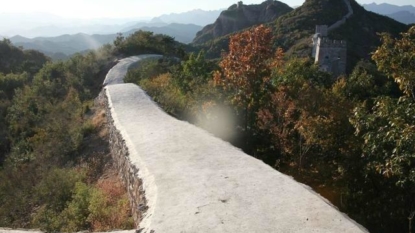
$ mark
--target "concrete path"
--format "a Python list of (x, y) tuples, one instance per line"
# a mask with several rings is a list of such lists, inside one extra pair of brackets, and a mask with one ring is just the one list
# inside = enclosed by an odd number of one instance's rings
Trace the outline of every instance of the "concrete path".
[[(36, 230), (17, 229), (5, 228), (0, 228), (0, 233), (43, 233), (43, 232)], [(108, 231), (105, 233), (136, 233), (136, 231), (134, 230), (116, 230), (112, 231)], [(82, 231), (78, 233), (86, 233), (89, 231)], [(97, 233), (101, 233), (99, 232), (94, 232)], [(104, 233), (103, 231), (102, 233)]]
[(130, 66), (136, 64), (140, 61), (144, 59), (153, 58), (160, 58), (163, 56), (154, 54), (152, 55), (147, 55), (135, 56), (123, 59), (119, 61), (117, 65), (110, 70), (107, 74), (105, 79), (103, 85), (119, 84), (123, 83), (123, 79), (127, 73)]
[(131, 161), (139, 170), (138, 174), (143, 181), (149, 208), (140, 226), (143, 232), (163, 233), (168, 232), (193, 232), (197, 233), (226, 232), (232, 233), (243, 232), (251, 233), (280, 232), (367, 232), (364, 228), (347, 217), (308, 187), (297, 182), (229, 144), (190, 124), (174, 119), (165, 113), (135, 84), (119, 84), (129, 65), (148, 56), (137, 57), (124, 59), (109, 72), (105, 81), (105, 87), (114, 123), (121, 133), (128, 147)]
[(42, 233), (41, 231), (35, 230), (18, 229), (4, 228), (0, 228), (0, 233)]

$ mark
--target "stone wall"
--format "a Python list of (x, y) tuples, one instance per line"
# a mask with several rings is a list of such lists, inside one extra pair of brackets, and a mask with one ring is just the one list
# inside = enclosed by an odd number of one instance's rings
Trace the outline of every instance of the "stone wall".
[[(364, 228), (340, 212), (321, 196), (315, 193), (312, 189), (277, 171), (260, 161), (244, 153), (237, 148), (188, 123), (173, 118), (160, 109), (143, 90), (133, 84), (121, 84), (122, 77), (115, 74), (125, 73), (129, 66), (123, 59), (107, 77), (113, 84), (107, 85), (102, 94), (106, 102), (110, 125), (112, 150), (116, 161), (124, 179), (128, 186), (133, 210), (139, 231), (143, 233), (184, 232), (271, 232), (367, 232)], [(144, 57), (135, 57), (130, 64), (137, 62)]]
[(348, 13), (341, 19), (329, 27), (327, 29), (327, 25), (316, 25), (316, 32), (311, 40), (313, 40), (312, 57), (315, 58), (315, 63), (319, 64), (320, 70), (332, 73), (335, 78), (346, 73), (347, 51), (347, 45), (346, 41), (341, 41), (331, 40), (327, 38), (327, 33), (337, 28), (346, 23), (347, 19), (353, 15), (353, 10), (350, 4), (350, 0), (343, 0), (348, 9)]
[(346, 41), (341, 41), (331, 40), (327, 38), (318, 38), (316, 47), (315, 62), (319, 64), (321, 70), (332, 73), (336, 77), (346, 73), (347, 49), (347, 45)]
[(109, 106), (108, 99), (105, 93), (105, 89), (103, 89), (99, 95), (97, 99), (95, 104), (99, 104), (105, 108), (108, 121), (107, 124), (109, 135), (109, 139), (110, 149), (113, 160), (120, 175), (127, 189), (133, 216), (136, 226), (141, 222), (143, 213), (147, 210), (146, 200), (144, 194), (142, 182), (138, 175), (138, 168), (133, 165), (129, 159), (129, 152), (126, 144), (119, 130), (115, 126), (111, 111)]

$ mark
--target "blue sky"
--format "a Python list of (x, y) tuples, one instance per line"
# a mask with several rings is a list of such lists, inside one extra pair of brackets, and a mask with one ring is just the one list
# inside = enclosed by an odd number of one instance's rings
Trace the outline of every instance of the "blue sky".
[[(167, 13), (178, 13), (196, 9), (212, 10), (225, 8), (237, 2), (237, 0), (72, 0), (68, 1), (56, 0), (10, 0), (0, 8), (0, 13), (19, 12), (19, 13), (38, 12), (52, 13), (61, 16), (73, 18), (95, 18), (100, 17), (117, 18), (140, 17), (149, 17), (156, 16)], [(357, 0), (359, 3), (364, 4), (375, 2), (379, 4), (384, 2), (397, 5), (415, 5), (415, 0)], [(291, 6), (301, 5), (305, 0), (280, 0)], [(245, 0), (244, 4), (258, 4), (264, 0)]]

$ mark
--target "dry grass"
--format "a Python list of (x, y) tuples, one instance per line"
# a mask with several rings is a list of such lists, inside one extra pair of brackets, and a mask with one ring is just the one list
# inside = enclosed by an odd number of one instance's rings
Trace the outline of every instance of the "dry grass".
[(89, 220), (91, 224), (91, 231), (107, 231), (115, 229), (134, 229), (134, 223), (131, 212), (131, 207), (128, 198), (127, 189), (122, 182), (111, 156), (109, 148), (109, 132), (107, 122), (107, 117), (104, 105), (101, 103), (91, 108), (91, 114), (88, 116), (90, 123), (94, 129), (92, 133), (86, 138), (83, 144), (85, 145), (82, 152), (82, 166), (87, 168), (88, 183), (93, 185), (99, 193), (99, 207)]
[(98, 128), (98, 136), (102, 138), (106, 138), (108, 135), (108, 127), (106, 127), (106, 123), (107, 121), (106, 117), (106, 113), (105, 109), (100, 109), (93, 115), (92, 120), (92, 124), (97, 130)]

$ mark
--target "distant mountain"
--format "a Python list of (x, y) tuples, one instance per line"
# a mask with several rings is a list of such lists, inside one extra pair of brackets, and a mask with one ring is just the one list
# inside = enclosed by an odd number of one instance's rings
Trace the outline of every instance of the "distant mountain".
[(114, 34), (120, 32), (126, 32), (135, 29), (145, 27), (162, 27), (172, 23), (187, 24), (193, 24), (203, 26), (213, 22), (218, 16), (221, 10), (213, 11), (194, 10), (188, 12), (162, 15), (153, 19), (148, 17), (124, 18), (105, 18), (85, 19), (67, 18), (56, 15), (45, 13), (2, 13), (0, 7), (0, 22), (8, 22), (6, 23), (0, 23), (0, 35), (11, 37), (17, 35), (29, 38), (42, 37), (54, 37), (65, 34), (75, 34), (80, 33), (91, 34)]
[(415, 14), (407, 11), (400, 11), (392, 14), (388, 14), (387, 16), (394, 19), (399, 22), (406, 24), (411, 24), (415, 23)]
[(112, 42), (116, 38), (116, 34), (104, 35), (91, 35), (80, 33), (72, 35), (64, 35), (56, 37), (39, 37), (31, 39), (19, 36), (15, 36), (10, 38), (11, 42), (16, 46), (21, 46), (25, 49), (31, 49), (40, 51), (53, 58), (64, 58), (75, 53), (84, 51), (89, 50), (97, 49), (103, 45), (103, 44)]
[(258, 5), (245, 5), (241, 2), (230, 6), (227, 10), (223, 11), (213, 24), (209, 24), (197, 33), (196, 37), (193, 41), (194, 44), (200, 44), (243, 29), (259, 24), (273, 21), (279, 17), (293, 10), (293, 9), (286, 4), (278, 1), (268, 0)]
[(174, 23), (166, 26), (158, 27), (144, 27), (140, 28), (140, 30), (149, 31), (151, 31), (157, 34), (165, 34), (175, 38), (178, 41), (184, 43), (190, 43), (196, 35), (196, 33), (202, 29), (202, 27), (198, 25), (190, 24), (180, 24)]
[(362, 5), (366, 10), (374, 12), (379, 14), (386, 15), (394, 14), (394, 13), (402, 11), (407, 11), (415, 14), (415, 7), (411, 5), (408, 5), (400, 6), (384, 3), (380, 4), (373, 3), (369, 4), (364, 4)]
[(168, 25), (168, 23), (162, 22), (139, 22), (132, 24), (127, 27), (121, 29), (119, 32), (123, 33), (128, 32), (134, 30), (140, 29), (144, 27), (152, 28), (153, 27), (164, 27)]
[(198, 10), (187, 11), (189, 12), (179, 13), (165, 14), (158, 17), (153, 18), (150, 22), (157, 22), (174, 23), (189, 24), (193, 24), (201, 26), (205, 26), (212, 23), (217, 19), (220, 14), (222, 10), (204, 11), (205, 10), (196, 9)]
[(66, 18), (51, 14), (45, 13), (0, 13), (0, 22), (8, 22), (0, 24), (0, 34), (9, 37), (16, 35), (32, 38), (42, 36), (52, 37), (64, 34), (74, 34), (78, 33), (95, 34), (107, 34), (119, 32), (123, 28), (130, 26), (132, 22), (136, 23), (145, 18), (125, 18), (115, 19), (101, 18), (84, 20), (86, 19), (80, 19)]
[(113, 25), (95, 24), (93, 25), (86, 25), (82, 26), (82, 25), (66, 27), (53, 25), (43, 26), (27, 30), (9, 30), (8, 33), (11, 34), (16, 34), (23, 35), (30, 38), (38, 37), (42, 36), (43, 37), (53, 37), (65, 34), (75, 34), (79, 33), (94, 34), (110, 34), (118, 32), (123, 28), (127, 26), (126, 24), (120, 25)]
[(380, 4), (373, 3), (369, 4), (364, 4), (362, 5), (366, 10), (374, 12), (383, 15), (385, 15), (396, 20), (396, 21), (407, 24), (415, 23), (415, 7), (410, 5), (400, 6), (384, 3)]
[[(79, 33), (71, 35), (67, 34), (55, 37), (37, 37), (32, 39), (20, 36), (16, 36), (9, 38), (15, 46), (21, 46), (26, 49), (31, 49), (40, 51), (53, 58), (64, 58), (78, 52), (84, 52), (84, 51), (97, 49), (103, 45), (114, 41), (117, 36), (115, 33), (105, 35), (95, 34), (91, 35), (83, 33)], [(165, 34), (173, 37), (178, 41), (184, 43), (189, 43), (194, 37), (197, 31), (199, 31), (202, 27), (197, 25), (189, 24), (171, 24), (160, 27), (144, 27), (132, 29), (127, 32), (123, 32), (124, 36), (128, 36), (136, 31), (141, 30), (151, 31), (157, 34)]]

